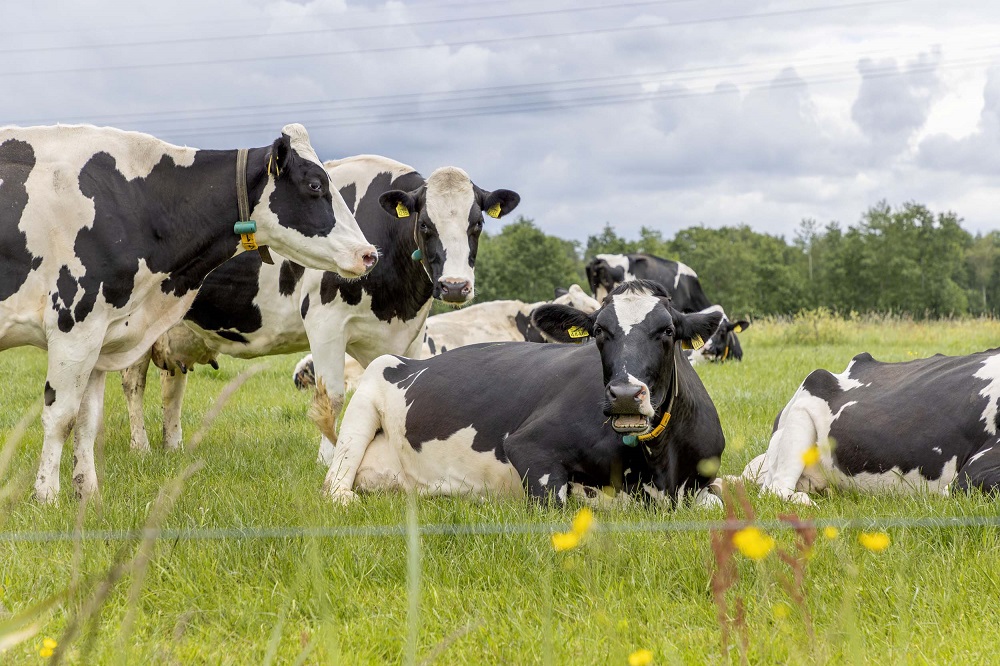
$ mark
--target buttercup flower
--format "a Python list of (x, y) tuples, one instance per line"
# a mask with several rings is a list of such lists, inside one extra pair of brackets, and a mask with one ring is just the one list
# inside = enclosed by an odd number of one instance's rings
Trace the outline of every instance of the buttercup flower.
[(635, 651), (629, 655), (628, 660), (629, 666), (647, 666), (653, 662), (653, 653), (647, 649), (641, 649)]
[(831, 540), (836, 539), (839, 535), (839, 529), (833, 526), (826, 526), (823, 530), (824, 537)]
[(572, 549), (578, 546), (581, 538), (576, 533), (571, 531), (572, 532), (560, 533), (556, 533), (552, 534), (552, 544), (555, 551), (560, 552)]
[(757, 561), (764, 559), (773, 549), (775, 545), (774, 539), (755, 527), (750, 526), (742, 529), (733, 534), (732, 542), (736, 547), (744, 556)]
[(802, 454), (802, 462), (808, 467), (818, 464), (820, 460), (820, 453), (817, 445), (813, 445)]
[(888, 534), (881, 532), (861, 532), (858, 536), (859, 543), (865, 548), (874, 552), (880, 552), (888, 548), (891, 542)]
[(588, 507), (583, 507), (577, 513), (572, 522), (572, 532), (581, 538), (588, 533), (592, 526), (594, 521), (593, 513)]
[(787, 603), (779, 602), (773, 606), (772, 611), (774, 618), (779, 619), (784, 619), (790, 616), (790, 608)]

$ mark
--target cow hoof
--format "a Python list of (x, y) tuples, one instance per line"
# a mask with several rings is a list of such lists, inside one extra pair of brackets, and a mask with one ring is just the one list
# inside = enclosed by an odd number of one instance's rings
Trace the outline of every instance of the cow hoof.
[(36, 486), (34, 494), (35, 501), (42, 505), (54, 506), (57, 502), (58, 496), (58, 488), (54, 488), (47, 486), (42, 487)]
[(721, 498), (711, 492), (704, 491), (699, 493), (695, 501), (695, 507), (704, 510), (711, 510), (724, 508), (724, 504)]
[(816, 505), (806, 492), (794, 492), (787, 498), (789, 502), (805, 506), (816, 506)]
[(142, 441), (138, 441), (132, 440), (130, 443), (130, 447), (133, 452), (140, 454), (145, 454), (150, 452), (151, 448), (147, 440)]
[(333, 503), (337, 505), (346, 506), (358, 500), (358, 495), (352, 490), (340, 488), (331, 492), (327, 492), (328, 496)]

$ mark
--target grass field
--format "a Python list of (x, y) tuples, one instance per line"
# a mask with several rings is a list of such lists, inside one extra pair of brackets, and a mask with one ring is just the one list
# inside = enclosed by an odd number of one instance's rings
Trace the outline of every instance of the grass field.
[[(346, 509), (329, 505), (318, 493), (325, 471), (314, 463), (318, 436), (305, 414), (310, 396), (295, 391), (289, 379), (296, 357), (278, 357), (240, 389), (196, 450), (170, 455), (159, 449), (158, 381), (151, 376), (147, 420), (155, 452), (141, 457), (129, 451), (125, 411), (117, 375), (109, 378), (101, 504), (84, 507), (83, 531), (141, 529), (162, 486), (196, 459), (205, 465), (187, 481), (162, 525), (166, 529), (379, 526), (406, 525), (409, 510), (421, 524), (521, 526), (517, 533), (424, 534), (411, 552), (406, 534), (158, 540), (144, 574), (125, 575), (111, 588), (100, 614), (66, 647), (69, 663), (251, 663), (626, 664), (634, 650), (649, 649), (657, 663), (740, 663), (736, 637), (721, 655), (720, 629), (710, 583), (713, 553), (707, 531), (627, 531), (648, 520), (676, 524), (723, 517), (721, 512), (634, 507), (597, 512), (598, 527), (583, 546), (570, 552), (554, 553), (547, 526), (566, 526), (576, 510), (546, 510), (523, 502), (371, 496)], [(779, 581), (791, 570), (773, 555), (757, 563), (739, 556), (739, 578), (728, 600), (744, 599), (750, 663), (992, 663), (1000, 640), (1000, 531), (994, 527), (888, 529), (891, 546), (879, 554), (860, 547), (853, 527), (817, 543), (805, 572), (805, 603), (816, 631), (810, 640), (803, 612)], [(893, 319), (845, 322), (817, 316), (790, 322), (760, 321), (743, 335), (745, 362), (699, 369), (720, 411), (728, 442), (721, 473), (733, 474), (765, 447), (773, 418), (804, 376), (816, 366), (840, 372), (855, 353), (868, 350), (881, 360), (903, 360), (935, 353), (962, 354), (998, 345), (1000, 323), (989, 321), (915, 323)], [(40, 663), (39, 648), (45, 636), (59, 641), (74, 616), (89, 603), (113, 563), (136, 552), (138, 542), (104, 538), (46, 543), (14, 539), (12, 533), (74, 530), (81, 507), (72, 497), (69, 444), (63, 461), (62, 496), (58, 506), (39, 506), (28, 497), (40, 449), (41, 425), (35, 419), (0, 485), (21, 484), (14, 499), (0, 506), (0, 623), (79, 583), (42, 618), (38, 634), (0, 654), (0, 663)], [(990, 516), (998, 513), (987, 497), (867, 497), (839, 493), (798, 514), (815, 519), (877, 519), (928, 516)], [(46, 357), (35, 349), (0, 353), (0, 434), (6, 434), (41, 395)], [(221, 390), (247, 363), (224, 359), (220, 372), (200, 367), (189, 383), (184, 430), (193, 433)], [(759, 518), (768, 521), (791, 508), (751, 491), (750, 498)], [(794, 532), (771, 530), (780, 547), (791, 548)], [(142, 583), (130, 605), (134, 580)]]

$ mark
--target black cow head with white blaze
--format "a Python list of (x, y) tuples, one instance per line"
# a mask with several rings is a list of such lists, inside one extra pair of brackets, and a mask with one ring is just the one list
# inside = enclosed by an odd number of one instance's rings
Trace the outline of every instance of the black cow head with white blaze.
[(598, 254), (590, 261), (585, 268), (587, 279), (592, 292), (597, 300), (601, 301), (619, 285), (634, 278), (629, 272), (629, 259), (626, 255), (614, 254)]
[(547, 305), (537, 308), (533, 314), (533, 322), (538, 329), (556, 342), (574, 342), (593, 337), (600, 353), (606, 390), (604, 412), (617, 432), (625, 434), (645, 434), (652, 430), (652, 418), (675, 390), (676, 356), (682, 352), (675, 344), (709, 336), (719, 324), (722, 315), (718, 312), (683, 314), (670, 306), (670, 298), (659, 284), (642, 279), (625, 283), (613, 289), (600, 309), (589, 315), (571, 307), (560, 305)]
[(743, 320), (732, 322), (723, 313), (722, 318), (717, 329), (707, 341), (701, 351), (703, 357), (712, 361), (742, 360), (743, 354), (741, 346), (736, 334), (740, 333), (750, 327), (750, 322)]
[(378, 201), (392, 217), (407, 218), (414, 226), (414, 238), (417, 248), (413, 258), (421, 261), (433, 285), (433, 297), (455, 305), (463, 305), (474, 298), (474, 267), (485, 214), (493, 218), (500, 218), (515, 209), (521, 199), (516, 192), (503, 189), (488, 192), (476, 186), (464, 171), (455, 167), (443, 167), (433, 172), (422, 187), (410, 192), (395, 190), (383, 193)]
[(251, 214), (251, 219), (257, 222), (257, 242), (271, 245), (283, 256), (306, 266), (330, 269), (347, 278), (358, 278), (368, 273), (378, 260), (377, 249), (368, 242), (339, 191), (331, 186), (330, 178), (311, 145), (305, 129), (296, 123), (283, 127), (281, 137), (274, 141), (266, 158), (266, 183), (261, 197)]

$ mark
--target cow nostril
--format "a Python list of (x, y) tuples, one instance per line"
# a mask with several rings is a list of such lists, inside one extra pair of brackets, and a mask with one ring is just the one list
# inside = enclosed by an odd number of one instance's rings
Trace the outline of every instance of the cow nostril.
[(362, 261), (365, 268), (370, 268), (374, 266), (378, 261), (378, 257), (377, 253), (365, 253), (362, 257)]

